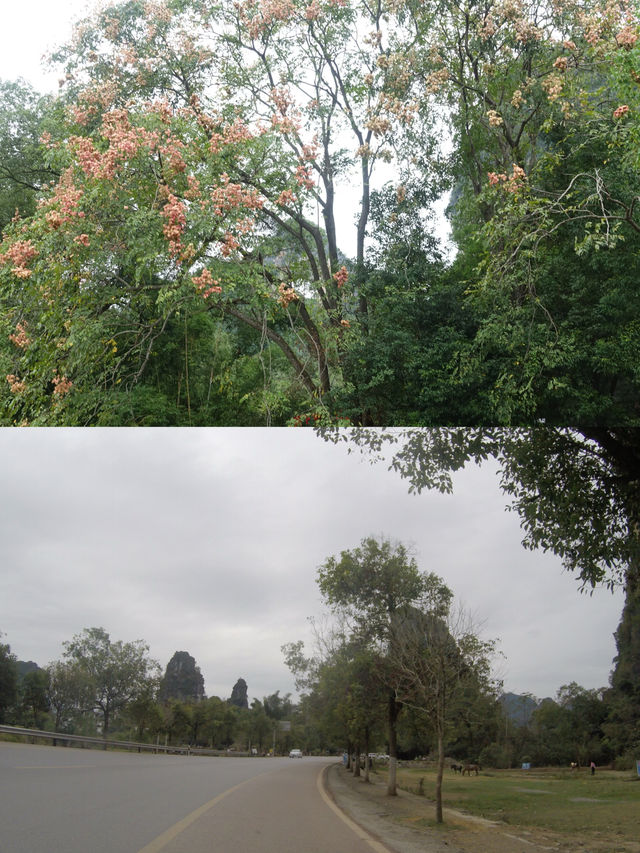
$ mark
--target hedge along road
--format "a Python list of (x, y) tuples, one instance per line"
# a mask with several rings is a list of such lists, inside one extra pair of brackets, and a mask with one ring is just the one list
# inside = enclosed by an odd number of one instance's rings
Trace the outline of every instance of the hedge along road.
[(328, 759), (213, 758), (119, 753), (0, 742), (0, 853), (201, 853), (234, 853), (249, 851), (257, 853), (383, 853), (388, 849), (343, 815), (323, 792), (322, 775)]

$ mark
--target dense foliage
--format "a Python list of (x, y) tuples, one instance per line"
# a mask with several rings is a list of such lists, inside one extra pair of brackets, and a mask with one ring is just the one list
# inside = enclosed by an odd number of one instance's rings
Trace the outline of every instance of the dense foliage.
[[(4, 424), (307, 424), (323, 420), (363, 424), (558, 424), (638, 425), (640, 310), (636, 271), (640, 224), (637, 219), (640, 51), (637, 14), (632, 3), (495, 0), (487, 3), (423, 0), (218, 0), (130, 0), (105, 6), (77, 26), (73, 41), (58, 51), (62, 93), (43, 99), (22, 83), (4, 83), (0, 117), (0, 305), (1, 417)], [(454, 252), (447, 260), (434, 216), (434, 203), (449, 189)], [(353, 219), (353, 246), (344, 239), (345, 214)]]

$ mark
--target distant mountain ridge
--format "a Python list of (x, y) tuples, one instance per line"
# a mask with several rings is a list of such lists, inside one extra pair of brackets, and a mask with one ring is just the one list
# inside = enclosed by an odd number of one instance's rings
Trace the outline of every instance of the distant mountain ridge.
[(547, 698), (541, 700), (530, 694), (518, 694), (507, 692), (500, 697), (500, 702), (508, 719), (519, 725), (523, 726), (528, 724), (534, 711), (543, 703), (551, 700)]

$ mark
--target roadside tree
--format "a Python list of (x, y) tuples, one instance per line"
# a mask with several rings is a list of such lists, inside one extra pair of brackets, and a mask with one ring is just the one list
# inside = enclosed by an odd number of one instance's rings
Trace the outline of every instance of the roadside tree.
[(443, 583), (434, 584), (434, 595), (422, 610), (412, 607), (398, 611), (392, 622), (392, 631), (388, 662), (395, 684), (396, 695), (404, 703), (426, 714), (435, 734), (437, 754), (436, 795), (436, 822), (443, 823), (442, 786), (447, 736), (457, 715), (456, 700), (469, 700), (463, 694), (468, 687), (487, 693), (496, 693), (491, 680), (490, 659), (494, 651), (494, 643), (480, 640), (463, 612), (452, 613), (450, 608), (451, 594)]
[(149, 682), (158, 677), (158, 664), (147, 657), (148, 645), (141, 640), (126, 643), (122, 641), (112, 641), (108, 633), (102, 628), (89, 628), (63, 644), (65, 662), (77, 666), (90, 688), (90, 708), (99, 714), (102, 734), (106, 739), (114, 717), (126, 709), (129, 704), (148, 690)]
[[(388, 653), (394, 616), (411, 605), (418, 608), (439, 590), (445, 602), (448, 592), (436, 575), (420, 572), (415, 560), (401, 543), (369, 537), (363, 540), (360, 546), (350, 551), (342, 551), (339, 558), (329, 557), (319, 569), (317, 575), (318, 585), (325, 601), (334, 612), (340, 613), (356, 638), (383, 656)], [(391, 683), (387, 682), (387, 721), (390, 759), (387, 791), (392, 797), (397, 794), (396, 776), (397, 768), (397, 722), (402, 706)]]
[(8, 644), (0, 643), (0, 724), (5, 722), (8, 709), (14, 706), (17, 699), (17, 686), (18, 682), (17, 661), (16, 657), (12, 653)]

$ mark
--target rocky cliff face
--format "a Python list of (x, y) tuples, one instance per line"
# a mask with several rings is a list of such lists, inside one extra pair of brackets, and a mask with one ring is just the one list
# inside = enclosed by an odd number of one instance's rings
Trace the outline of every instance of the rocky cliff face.
[(242, 678), (239, 678), (233, 688), (231, 696), (229, 700), (230, 704), (243, 708), (248, 708), (248, 700), (247, 693), (248, 689), (246, 681)]
[(199, 668), (196, 664), (195, 660), (187, 651), (176, 651), (167, 665), (165, 673), (160, 686), (159, 697), (162, 702), (171, 699), (197, 702), (205, 698), (204, 687), (204, 680)]

